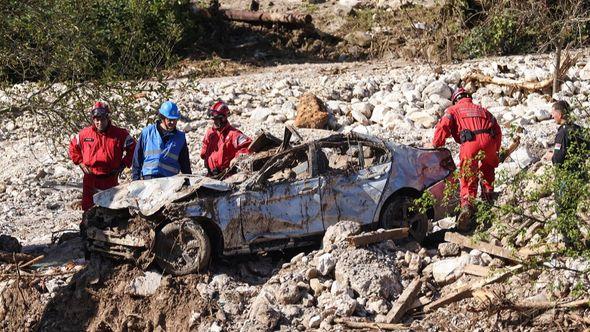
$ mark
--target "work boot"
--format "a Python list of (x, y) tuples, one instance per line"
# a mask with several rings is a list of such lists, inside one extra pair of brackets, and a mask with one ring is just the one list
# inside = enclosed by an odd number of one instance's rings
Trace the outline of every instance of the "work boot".
[(468, 205), (462, 207), (460, 213), (457, 218), (456, 225), (457, 230), (461, 233), (465, 233), (470, 231), (474, 229), (475, 224), (474, 219), (474, 208)]

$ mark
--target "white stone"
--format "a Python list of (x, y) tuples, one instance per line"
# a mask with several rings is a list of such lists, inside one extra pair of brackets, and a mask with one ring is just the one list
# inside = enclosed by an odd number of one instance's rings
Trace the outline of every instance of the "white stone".
[(552, 117), (551, 113), (548, 111), (544, 109), (537, 109), (533, 111), (534, 117), (538, 122), (539, 122), (551, 119)]
[(586, 81), (590, 81), (590, 61), (588, 61), (584, 68), (582, 68), (579, 72), (579, 76), (580, 80)]
[(373, 109), (372, 114), (370, 118), (371, 121), (375, 123), (382, 123), (385, 113), (389, 112), (391, 109), (390, 107), (382, 105), (378, 105)]
[(448, 85), (445, 82), (441, 81), (435, 81), (426, 86), (426, 87), (422, 92), (422, 100), (424, 100), (429, 97), (433, 94), (436, 94), (443, 98), (447, 99), (451, 99), (452, 92)]
[(520, 168), (524, 168), (528, 166), (535, 160), (531, 155), (529, 151), (526, 146), (522, 146), (519, 148), (510, 155), (510, 157)]
[(250, 118), (254, 121), (259, 122), (263, 122), (272, 114), (272, 110), (271, 110), (267, 108), (257, 108), (251, 111)]
[(469, 255), (465, 255), (460, 257), (448, 259), (440, 260), (434, 263), (433, 264), (433, 269), (432, 271), (434, 280), (437, 282), (444, 282), (448, 276), (449, 276), (463, 268), (467, 264), (469, 263), (470, 257)]
[(368, 119), (360, 110), (356, 109), (352, 109), (351, 114), (354, 120), (361, 124), (366, 126), (367, 125), (369, 124), (369, 120)]
[(437, 119), (433, 116), (425, 112), (422, 112), (418, 111), (420, 112), (415, 112), (408, 115), (408, 118), (413, 121), (415, 126), (418, 128), (433, 128), (437, 121)]
[(332, 254), (330, 253), (326, 253), (317, 258), (316, 266), (318, 270), (323, 276), (327, 276), (328, 275), (333, 271), (336, 264), (335, 260)]
[(132, 295), (141, 296), (146, 296), (153, 295), (156, 291), (160, 285), (162, 277), (161, 273), (150, 271), (146, 271), (143, 276), (139, 276), (134, 279), (130, 283), (127, 288), (127, 293)]
[(359, 102), (351, 105), (351, 108), (354, 112), (355, 110), (363, 114), (365, 117), (370, 118), (372, 114), (373, 109), (373, 105), (367, 102)]
[(566, 96), (573, 96), (576, 92), (576, 88), (573, 82), (570, 81), (566, 81), (562, 83), (560, 90), (561, 93)]

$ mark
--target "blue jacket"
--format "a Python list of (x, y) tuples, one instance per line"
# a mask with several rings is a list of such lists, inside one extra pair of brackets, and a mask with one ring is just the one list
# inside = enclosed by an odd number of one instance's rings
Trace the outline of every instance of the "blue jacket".
[(185, 133), (175, 130), (171, 132), (167, 132), (159, 128), (159, 120), (154, 124), (150, 125), (143, 129), (136, 147), (134, 155), (132, 171), (132, 180), (138, 180), (142, 178), (164, 177), (176, 175), (180, 172), (187, 174), (191, 173), (190, 163)]

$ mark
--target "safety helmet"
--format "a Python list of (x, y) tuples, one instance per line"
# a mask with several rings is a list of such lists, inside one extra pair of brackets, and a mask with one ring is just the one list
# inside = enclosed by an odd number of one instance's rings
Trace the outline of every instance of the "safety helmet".
[(211, 118), (221, 117), (219, 116), (227, 117), (229, 112), (229, 109), (226, 103), (222, 101), (217, 101), (209, 110), (207, 115)]
[(179, 110), (177, 106), (174, 102), (169, 101), (165, 101), (161, 106), (159, 110), (159, 113), (166, 118), (175, 120), (180, 118), (180, 114)]
[(104, 102), (98, 101), (99, 102), (95, 102), (95, 103), (91, 109), (91, 115), (93, 118), (96, 117), (102, 117), (107, 116), (110, 112), (110, 110), (108, 104)]
[(463, 88), (458, 88), (452, 93), (451, 100), (453, 104), (460, 99), (469, 95), (469, 93)]

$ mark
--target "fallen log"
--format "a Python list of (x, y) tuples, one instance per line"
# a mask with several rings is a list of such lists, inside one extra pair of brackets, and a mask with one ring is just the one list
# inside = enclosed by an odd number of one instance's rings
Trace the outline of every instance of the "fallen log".
[(449, 232), (445, 234), (444, 240), (449, 242), (454, 243), (463, 247), (474, 249), (487, 253), (491, 255), (503, 258), (512, 261), (520, 263), (521, 259), (511, 251), (505, 248), (497, 246), (487, 242), (481, 241), (476, 241), (468, 237), (455, 233)]
[(463, 269), (463, 272), (466, 274), (483, 277), (487, 277), (490, 273), (490, 269), (486, 267), (477, 265), (470, 264), (466, 264)]
[(272, 23), (288, 25), (301, 26), (312, 25), (312, 16), (308, 14), (290, 13), (274, 13), (254, 11), (227, 9), (219, 9), (219, 12), (224, 19), (232, 21), (236, 21), (254, 24), (267, 23)]
[(380, 242), (387, 240), (393, 240), (402, 239), (408, 237), (409, 232), (409, 228), (399, 228), (387, 230), (370, 232), (358, 235), (352, 236), (347, 237), (346, 240), (351, 244), (358, 247), (359, 246)]
[(337, 318), (333, 321), (338, 324), (344, 325), (347, 327), (355, 329), (364, 329), (387, 330), (406, 330), (410, 327), (404, 324), (400, 324), (380, 323), (364, 321), (354, 321), (346, 320), (341, 318)]
[(506, 270), (497, 273), (489, 277), (480, 280), (474, 283), (468, 284), (461, 287), (449, 294), (425, 306), (423, 312), (429, 312), (439, 308), (458, 301), (472, 296), (472, 292), (485, 286), (489, 284), (494, 283), (500, 281), (504, 279), (510, 275), (517, 272), (523, 268), (521, 264), (514, 266), (510, 267)]
[(12, 253), (4, 251), (0, 251), (0, 261), (3, 261), (8, 263), (12, 263), (27, 262), (35, 258), (34, 256), (28, 254), (20, 253)]
[(409, 308), (410, 308), (419, 292), (422, 284), (422, 281), (418, 278), (410, 283), (399, 297), (393, 304), (391, 310), (387, 314), (385, 319), (386, 323), (395, 323), (399, 322)]

